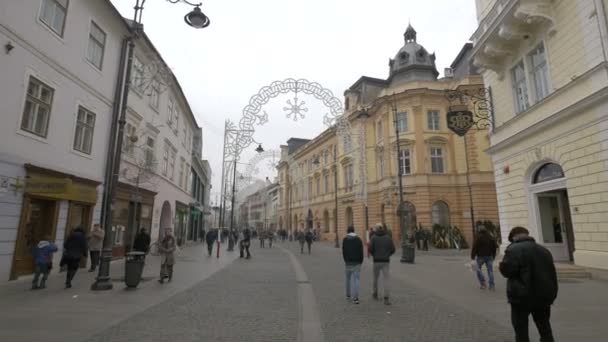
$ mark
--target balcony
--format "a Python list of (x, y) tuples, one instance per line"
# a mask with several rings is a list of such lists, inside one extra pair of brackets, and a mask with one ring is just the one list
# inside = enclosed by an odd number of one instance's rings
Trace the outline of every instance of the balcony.
[(555, 33), (555, 19), (552, 0), (496, 0), (492, 8), (485, 17), (481, 20), (477, 29), (471, 38), (474, 43), (473, 56), (475, 65), (483, 70), (493, 70), (501, 80), (505, 73), (504, 63), (505, 58), (510, 57), (522, 41), (526, 40), (541, 27), (546, 28), (550, 36)]

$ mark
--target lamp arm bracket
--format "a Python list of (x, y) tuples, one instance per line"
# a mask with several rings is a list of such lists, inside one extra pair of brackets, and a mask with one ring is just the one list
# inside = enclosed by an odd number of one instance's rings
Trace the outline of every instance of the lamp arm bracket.
[(182, 2), (190, 5), (194, 7), (199, 7), (203, 4), (202, 3), (198, 3), (198, 4), (190, 2), (191, 1), (185, 0), (166, 0), (169, 2), (174, 4), (180, 2)]

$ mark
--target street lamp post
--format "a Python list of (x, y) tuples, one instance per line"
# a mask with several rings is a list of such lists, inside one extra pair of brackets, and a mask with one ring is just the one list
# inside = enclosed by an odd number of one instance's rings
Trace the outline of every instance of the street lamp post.
[(406, 211), (403, 193), (403, 176), (401, 172), (401, 166), (400, 162), (401, 154), (400, 143), (398, 114), (397, 111), (396, 95), (393, 94), (392, 108), (393, 110), (395, 133), (396, 137), (397, 163), (397, 174), (399, 190), (399, 207), (398, 205), (399, 222), (401, 237), (402, 253), (401, 262), (414, 263), (415, 251), (409, 244), (408, 238), (411, 233), (410, 231), (411, 228), (405, 217), (405, 211)]
[(338, 176), (337, 153), (337, 143), (334, 147), (334, 151), (333, 155), (334, 161), (334, 192), (335, 210), (334, 214), (335, 230), (335, 235), (334, 248), (340, 248), (338, 232)]
[[(118, 78), (119, 89), (117, 93), (122, 100), (117, 106), (115, 113), (120, 113), (113, 118), (110, 143), (107, 160), (108, 165), (106, 169), (105, 186), (102, 202), (102, 222), (105, 232), (99, 270), (95, 281), (91, 286), (91, 290), (109, 290), (113, 288), (110, 276), (110, 264), (112, 257), (113, 240), (112, 227), (112, 204), (119, 179), (121, 157), (128, 102), (128, 98), (131, 81), (131, 72), (136, 39), (138, 39), (142, 29), (141, 19), (144, 6), (146, 0), (136, 0), (134, 18), (130, 28), (130, 36), (125, 39), (121, 56), (121, 67)], [(167, 0), (172, 3), (184, 2), (196, 8), (184, 17), (187, 24), (195, 28), (204, 28), (210, 24), (209, 18), (204, 15), (200, 9), (201, 4), (195, 4), (185, 0)], [(126, 56), (126, 65), (123, 64)]]

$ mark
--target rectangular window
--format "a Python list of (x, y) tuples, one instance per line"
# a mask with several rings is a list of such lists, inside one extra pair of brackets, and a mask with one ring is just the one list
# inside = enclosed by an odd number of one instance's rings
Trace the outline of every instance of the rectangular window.
[(398, 114), (397, 112), (396, 123), (396, 128), (399, 133), (402, 133), (407, 131), (408, 130), (407, 113), (405, 112), (399, 112)]
[(529, 106), (527, 83), (524, 67), (523, 61), (520, 61), (511, 71), (512, 76), (513, 88), (513, 92), (515, 97), (516, 113), (520, 113), (526, 110)]
[(151, 170), (155, 169), (156, 160), (155, 159), (155, 141), (152, 137), (147, 137), (146, 144), (145, 155), (145, 159), (146, 167), (150, 169)]
[(67, 16), (68, 0), (42, 0), (42, 8), (40, 14), (40, 20), (51, 29), (60, 36), (63, 36), (65, 24), (65, 21)]
[(329, 174), (326, 174), (324, 177), (325, 193), (329, 193), (330, 191), (330, 178)]
[(47, 134), (54, 92), (55, 90), (33, 77), (30, 77), (27, 92), (23, 116), (20, 129), (46, 138)]
[(400, 149), (399, 164), (399, 174), (402, 176), (407, 175), (411, 175), (412, 169), (411, 149), (402, 149), (401, 151)]
[(545, 98), (549, 93), (548, 71), (548, 67), (546, 59), (544, 46), (542, 43), (528, 55), (531, 75), (534, 82), (535, 101), (537, 102)]
[(383, 126), (381, 121), (379, 121), (376, 126), (376, 140), (378, 141), (382, 141), (383, 139)]
[(171, 98), (170, 97), (167, 109), (168, 110), (167, 115), (167, 123), (170, 128), (173, 128), (174, 122), (174, 118), (176, 109), (174, 100)]
[(353, 165), (351, 164), (346, 166), (345, 165), (344, 171), (345, 183), (346, 191), (348, 192), (352, 191), (353, 186), (354, 182), (353, 173)]
[(384, 171), (385, 165), (383, 156), (382, 155), (378, 157), (378, 166), (379, 178), (383, 178), (384, 176)]
[(180, 160), (178, 180), (178, 184), (180, 188), (184, 188), (185, 187), (184, 185), (185, 167), (185, 162), (184, 158), (181, 158)]
[(153, 81), (152, 79), (150, 86), (149, 103), (153, 108), (158, 109), (159, 105), (160, 89), (160, 84), (158, 80), (154, 79)]
[(312, 179), (310, 180), (309, 180), (308, 184), (308, 188), (307, 199), (308, 199), (312, 198), (313, 192), (313, 183)]
[(123, 152), (128, 155), (133, 156), (135, 143), (133, 142), (132, 137), (136, 137), (136, 127), (129, 123), (126, 123), (125, 129), (124, 131)]
[(185, 148), (187, 145), (187, 128), (185, 124), (184, 123), (183, 132), (183, 138), (182, 142)]
[(89, 42), (87, 52), (87, 60), (101, 70), (102, 68), (104, 52), (105, 48), (106, 36), (105, 32), (100, 29), (98, 25), (91, 21), (91, 25), (89, 37)]
[(133, 57), (131, 76), (131, 88), (140, 93), (143, 91), (144, 73), (144, 66), (140, 59), (136, 57)]
[(445, 172), (444, 167), (443, 152), (442, 148), (438, 147), (432, 147), (431, 150), (431, 172), (434, 173), (443, 173)]
[(179, 125), (180, 113), (177, 108), (178, 107), (175, 107), (174, 112), (174, 124), (173, 131), (176, 136), (178, 136), (179, 129)]
[(316, 196), (320, 195), (321, 193), (321, 183), (320, 178), (316, 178)]
[(167, 144), (165, 144), (163, 154), (162, 174), (165, 176), (168, 176), (169, 162), (170, 146)]
[(95, 122), (95, 114), (89, 111), (82, 107), (79, 107), (77, 115), (77, 120), (75, 133), (73, 147), (76, 150), (87, 154), (91, 154), (92, 147)]
[(168, 173), (169, 178), (173, 180), (174, 179), (174, 175), (176, 159), (176, 152), (172, 150), (170, 151), (171, 155), (171, 156), (169, 160), (169, 169)]
[(429, 130), (436, 131), (440, 130), (440, 121), (439, 112), (437, 111), (429, 111), (427, 114), (428, 128)]

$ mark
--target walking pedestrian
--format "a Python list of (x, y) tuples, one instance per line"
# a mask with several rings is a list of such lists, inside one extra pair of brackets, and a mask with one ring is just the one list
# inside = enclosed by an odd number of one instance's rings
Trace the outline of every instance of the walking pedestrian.
[(240, 258), (241, 258), (245, 257), (244, 253), (246, 250), (246, 259), (250, 259), (251, 258), (250, 249), (249, 251), (251, 240), (251, 232), (249, 228), (246, 228), (243, 232), (243, 238), (240, 242)]
[(389, 305), (391, 304), (389, 298), (390, 294), (389, 279), (389, 272), (390, 258), (395, 252), (395, 247), (393, 241), (387, 234), (386, 228), (381, 224), (376, 224), (375, 233), (370, 242), (370, 246), (369, 250), (373, 258), (373, 272), (374, 276), (373, 283), (373, 298), (377, 300), (379, 299), (378, 292), (378, 284), (380, 276), (382, 276), (384, 304)]
[(215, 242), (217, 239), (217, 230), (210, 230), (206, 235), (206, 240), (208, 252), (208, 257), (212, 256), (213, 248), (213, 246)]
[(89, 272), (94, 272), (98, 265), (99, 265), (101, 250), (103, 246), (103, 242), (105, 235), (105, 231), (101, 228), (100, 224), (94, 224), (89, 236), (88, 240), (91, 265), (90, 264)]
[(359, 304), (359, 289), (361, 265), (364, 259), (363, 254), (363, 242), (356, 234), (352, 225), (347, 228), (347, 236), (343, 239), (342, 248), (343, 257), (345, 264), (346, 286), (346, 294), (347, 300), (353, 299), (353, 304)]
[(428, 251), (429, 249), (428, 244), (431, 237), (431, 233), (429, 230), (425, 229), (423, 229), (423, 251)]
[(268, 235), (269, 247), (270, 248), (272, 248), (273, 241), (274, 239), (274, 234), (276, 234), (272, 231), (269, 231)]
[(175, 262), (175, 258), (174, 253), (176, 249), (176, 241), (172, 233), (172, 228), (165, 228), (165, 234), (162, 240), (159, 245), (159, 250), (161, 257), (161, 264), (160, 279), (158, 280), (161, 284), (164, 283), (164, 279), (167, 278), (170, 283), (172, 279), (173, 271)]
[(421, 243), (423, 239), (423, 234), (422, 230), (418, 227), (417, 229), (416, 227), (415, 234), (416, 246), (418, 250), (421, 250)]
[(86, 258), (87, 252), (87, 243), (83, 229), (78, 227), (71, 232), (71, 233), (64, 243), (64, 250), (60, 266), (67, 266), (67, 270), (65, 288), (72, 288), (72, 281), (80, 265), (80, 261), (82, 257)]
[(479, 231), (471, 249), (471, 260), (475, 261), (477, 265), (477, 269), (476, 272), (479, 283), (482, 290), (486, 289), (486, 283), (482, 269), (483, 265), (485, 265), (487, 270), (490, 290), (495, 290), (495, 284), (493, 270), (493, 263), (496, 256), (496, 252), (498, 248), (498, 245), (496, 241), (485, 228), (481, 228)]
[(260, 231), (259, 235), (260, 247), (261, 248), (265, 248), (265, 243), (266, 235), (265, 231)]
[(507, 278), (507, 294), (508, 300), (511, 305), (511, 319), (516, 337), (516, 342), (529, 342), (528, 318), (531, 314), (538, 330), (542, 342), (554, 342), (550, 320), (551, 306), (558, 295), (558, 285), (556, 271), (551, 253), (544, 247), (536, 243), (534, 238), (530, 237), (527, 229), (523, 227), (514, 227), (510, 233), (508, 239), (511, 244), (507, 247), (502, 261), (499, 266), (500, 273)]
[(370, 248), (371, 241), (373, 237), (375, 234), (374, 227), (372, 227), (369, 229), (369, 233), (367, 243), (367, 256), (369, 259), (371, 255), (370, 251), (369, 247)]
[[(32, 283), (32, 290), (40, 289), (44, 289), (46, 286), (46, 281), (50, 272), (52, 268), (52, 263), (53, 253), (57, 252), (58, 248), (54, 243), (50, 242), (51, 238), (47, 235), (43, 240), (39, 241), (37, 245), (34, 247), (33, 254), (35, 263), (35, 267), (34, 276)], [(40, 275), (42, 275), (42, 278), (39, 283)]]
[(133, 249), (135, 251), (142, 252), (146, 254), (149, 252), (150, 245), (151, 239), (150, 235), (147, 232), (145, 228), (141, 228), (134, 240)]
[(303, 231), (297, 231), (296, 236), (297, 240), (299, 243), (301, 251), (301, 255), (302, 254), (304, 253), (305, 235)]
[(306, 233), (305, 236), (305, 240), (307, 245), (308, 253), (309, 254), (311, 254), (311, 246), (314, 240), (314, 236), (312, 230), (309, 229)]

